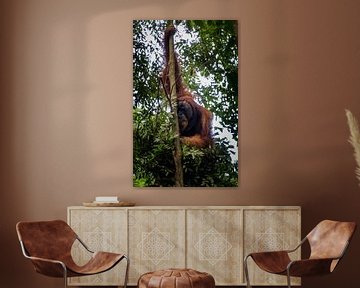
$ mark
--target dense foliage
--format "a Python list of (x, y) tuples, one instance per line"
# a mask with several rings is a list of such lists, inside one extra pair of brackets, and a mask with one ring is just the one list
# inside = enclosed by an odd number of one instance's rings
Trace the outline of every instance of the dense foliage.
[[(184, 81), (197, 97), (196, 100), (215, 114), (215, 120), (213, 124), (215, 145), (210, 148), (197, 149), (182, 145), (183, 158), (184, 186), (195, 187), (229, 187), (238, 185), (238, 172), (237, 149), (236, 143), (238, 139), (238, 74), (237, 21), (175, 21), (175, 25), (178, 31), (175, 35), (175, 49), (180, 60)], [(138, 20), (133, 23), (133, 139), (133, 168), (134, 186), (140, 187), (161, 186), (174, 186), (174, 162), (173, 157), (174, 141), (168, 104), (159, 80), (159, 76), (163, 67), (163, 35), (166, 25), (166, 21), (154, 20)]]

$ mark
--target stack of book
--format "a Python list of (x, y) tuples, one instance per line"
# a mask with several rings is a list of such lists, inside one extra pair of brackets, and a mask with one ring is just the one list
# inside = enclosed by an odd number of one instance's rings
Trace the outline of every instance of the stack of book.
[(95, 196), (95, 201), (92, 202), (95, 203), (99, 203), (97, 204), (108, 203), (118, 203), (120, 202), (117, 196), (97, 196), (96, 198)]
[(97, 196), (94, 201), (90, 202), (85, 202), (84, 201), (83, 206), (90, 207), (126, 207), (135, 206), (135, 204), (134, 202), (130, 202), (119, 200), (117, 196)]

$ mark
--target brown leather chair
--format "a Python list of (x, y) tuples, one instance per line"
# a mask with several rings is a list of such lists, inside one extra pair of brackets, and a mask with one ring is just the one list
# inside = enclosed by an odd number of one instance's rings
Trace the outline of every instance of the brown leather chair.
[[(335, 268), (343, 256), (348, 246), (356, 227), (356, 223), (352, 222), (341, 222), (328, 220), (324, 220), (319, 223), (301, 242), (297, 247), (291, 250), (281, 251), (275, 251), (251, 253), (244, 258), (244, 269), (247, 287), (251, 287), (248, 273), (247, 260), (250, 256), (258, 266), (263, 270), (270, 273), (282, 275), (286, 275), (289, 288), (291, 287), (290, 276), (301, 277), (328, 274), (334, 271)], [(310, 258), (292, 261), (288, 254), (295, 251), (308, 240), (311, 249)]]
[[(74, 277), (91, 275), (101, 273), (111, 269), (122, 260), (125, 259), (127, 263), (125, 275), (124, 288), (126, 288), (128, 276), (129, 259), (125, 254), (121, 254), (106, 252), (93, 252), (85, 245), (67, 223), (61, 220), (56, 220), (52, 221), (28, 222), (21, 222), (17, 223), (16, 228), (22, 251), (25, 257), (30, 259), (36, 271), (37, 272), (47, 276), (64, 278), (64, 284), (67, 288), (67, 277)], [(77, 239), (91, 255), (90, 259), (84, 266), (78, 266), (74, 261), (71, 255), (71, 247)]]

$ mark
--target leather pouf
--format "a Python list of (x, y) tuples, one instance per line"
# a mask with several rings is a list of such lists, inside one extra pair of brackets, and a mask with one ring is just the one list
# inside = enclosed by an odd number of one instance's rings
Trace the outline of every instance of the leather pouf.
[(165, 269), (167, 270), (162, 270), (151, 272), (146, 273), (141, 276), (138, 281), (138, 288), (215, 288), (215, 281), (212, 275), (204, 272), (200, 272), (192, 269)]

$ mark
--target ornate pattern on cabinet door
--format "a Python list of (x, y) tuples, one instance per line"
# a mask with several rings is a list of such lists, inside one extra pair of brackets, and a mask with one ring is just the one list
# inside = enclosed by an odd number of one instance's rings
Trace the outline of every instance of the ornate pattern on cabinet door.
[(242, 261), (243, 257), (242, 252), (242, 217), (241, 210), (217, 210), (187, 210), (187, 266), (200, 271), (205, 271), (213, 275), (217, 285), (239, 285), (242, 281)]
[[(114, 209), (81, 209), (77, 210), (70, 210), (69, 221), (71, 226), (74, 230), (89, 248), (94, 251), (103, 251), (121, 253), (126, 253), (127, 249), (127, 219), (126, 210)], [(122, 261), (115, 267), (107, 272), (91, 276), (69, 278), (69, 285), (97, 285), (101, 286), (106, 285), (121, 285), (124, 280), (125, 266), (125, 261)], [(89, 259), (88, 254), (79, 244), (78, 242), (75, 242), (72, 251), (74, 259), (77, 263), (85, 263)]]
[[(299, 210), (266, 210), (268, 209), (254, 210), (244, 210), (244, 240), (245, 256), (249, 253), (253, 252), (268, 251), (283, 250), (295, 248), (299, 244), (301, 235), (300, 227), (299, 223), (300, 219)], [(250, 283), (253, 285), (286, 285), (286, 277), (267, 273), (258, 268), (251, 259), (248, 260), (249, 268)], [(300, 259), (300, 249), (297, 252), (293, 253), (292, 258)], [(301, 281), (297, 278), (292, 278), (292, 284), (299, 285)]]
[(163, 209), (159, 210), (140, 209), (138, 210), (129, 210), (129, 254), (131, 261), (131, 266), (129, 278), (129, 284), (136, 284), (140, 275), (146, 272), (169, 268), (185, 268), (185, 210), (174, 209), (170, 210)]

